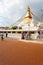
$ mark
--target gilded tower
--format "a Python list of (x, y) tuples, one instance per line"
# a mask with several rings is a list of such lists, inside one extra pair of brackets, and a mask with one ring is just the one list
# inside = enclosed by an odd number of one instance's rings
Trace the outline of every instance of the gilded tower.
[(31, 15), (30, 7), (28, 7), (27, 10), (27, 16), (26, 14), (25, 18), (32, 18)]

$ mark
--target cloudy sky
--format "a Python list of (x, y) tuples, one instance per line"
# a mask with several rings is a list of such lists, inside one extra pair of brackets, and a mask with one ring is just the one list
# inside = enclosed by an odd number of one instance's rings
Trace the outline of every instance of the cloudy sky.
[(43, 12), (43, 0), (0, 0), (0, 26), (4, 26), (2, 25), (7, 26), (8, 26), (13, 24), (23, 16), (26, 12), (27, 7), (30, 6), (32, 11), (34, 11), (42, 14)]

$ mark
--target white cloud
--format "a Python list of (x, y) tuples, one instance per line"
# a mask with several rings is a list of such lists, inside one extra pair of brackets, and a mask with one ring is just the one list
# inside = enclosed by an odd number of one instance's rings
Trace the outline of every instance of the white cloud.
[[(22, 17), (23, 14), (26, 12), (26, 8), (27, 8), (27, 0), (0, 0), (0, 18), (2, 16), (2, 20), (0, 19), (0, 23), (2, 21), (4, 22), (4, 21), (13, 21), (11, 23), (13, 23)], [(6, 23), (6, 25), (8, 24)], [(3, 20), (3, 19), (5, 19)], [(5, 18), (4, 17), (5, 17)], [(7, 19), (6, 19), (7, 18)], [(3, 24), (3, 23), (2, 24)]]

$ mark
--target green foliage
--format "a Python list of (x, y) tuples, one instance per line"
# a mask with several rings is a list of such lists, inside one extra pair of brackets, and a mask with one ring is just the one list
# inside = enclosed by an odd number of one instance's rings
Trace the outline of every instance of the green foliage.
[(22, 29), (22, 27), (19, 27), (19, 29)]
[(11, 29), (17, 29), (19, 27), (15, 26), (12, 26)]

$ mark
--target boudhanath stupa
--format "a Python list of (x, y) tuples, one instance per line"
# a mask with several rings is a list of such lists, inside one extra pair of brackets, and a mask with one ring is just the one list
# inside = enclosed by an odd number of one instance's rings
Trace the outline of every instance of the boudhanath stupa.
[(28, 29), (33, 30), (40, 28), (39, 27), (41, 22), (39, 22), (33, 19), (32, 15), (36, 17), (36, 13), (32, 12), (29, 6), (27, 9), (27, 10), (26, 14), (23, 20), (21, 21), (20, 22), (18, 26), (21, 26), (23, 30), (24, 29), (27, 30), (25, 29), (30, 30)]

